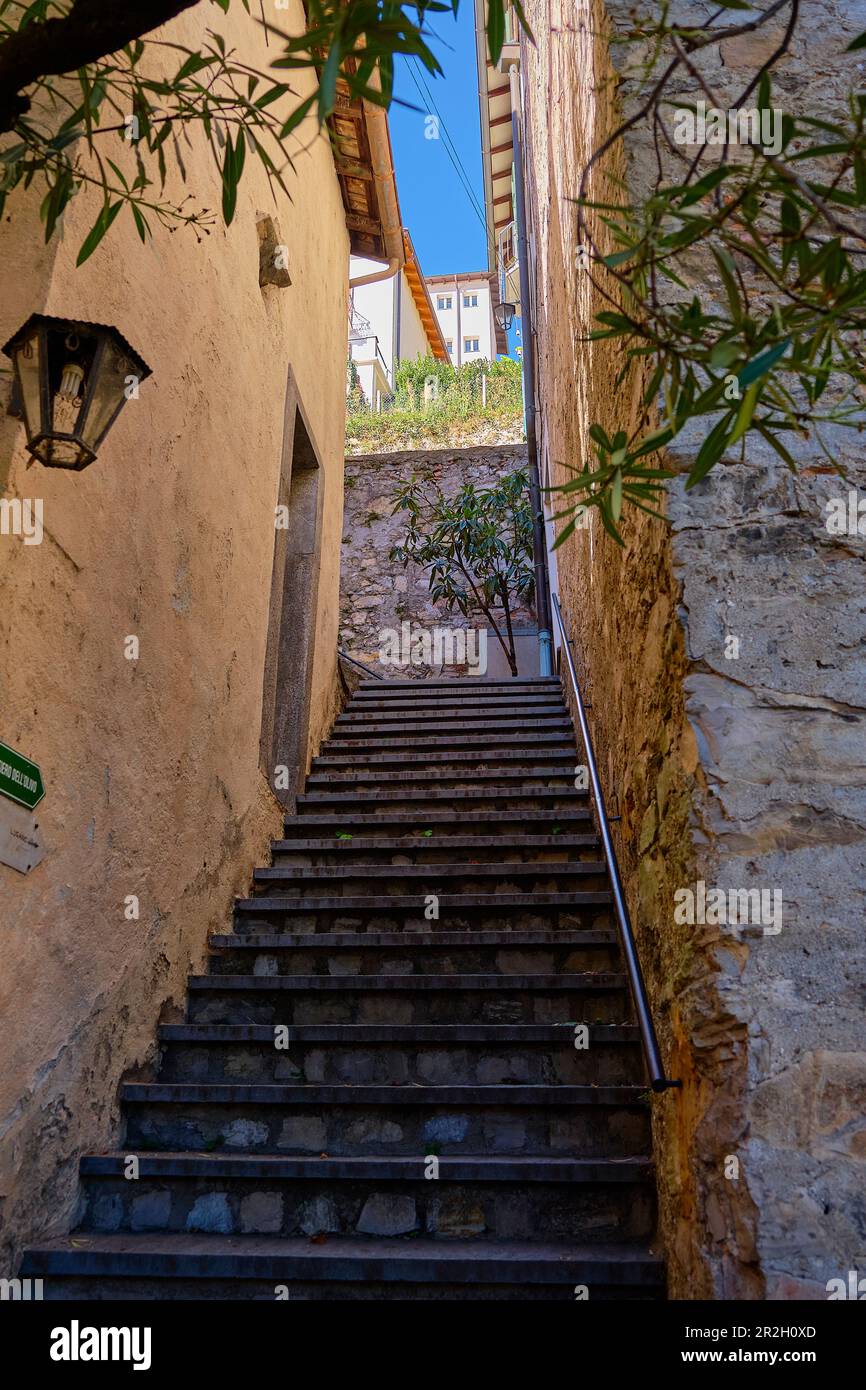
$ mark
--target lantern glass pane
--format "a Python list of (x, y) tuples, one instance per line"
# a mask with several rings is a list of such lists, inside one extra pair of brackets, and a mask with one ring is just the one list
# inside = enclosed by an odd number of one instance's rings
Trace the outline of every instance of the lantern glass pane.
[(123, 405), (127, 376), (139, 377), (135, 365), (122, 349), (109, 339), (105, 343), (103, 353), (97, 359), (97, 377), (93, 385), (92, 396), (86, 418), (79, 432), (85, 443), (95, 451), (109, 426), (118, 407)]
[(40, 345), (39, 329), (38, 325), (33, 327), (28, 335), (15, 350), (15, 361), (17, 369), (27, 436), (31, 441), (41, 430), (40, 367)]
[(50, 453), (49, 463), (54, 466), (75, 469), (79, 468), (89, 461), (91, 457), (87, 450), (76, 440), (68, 440), (55, 437), (48, 442)]

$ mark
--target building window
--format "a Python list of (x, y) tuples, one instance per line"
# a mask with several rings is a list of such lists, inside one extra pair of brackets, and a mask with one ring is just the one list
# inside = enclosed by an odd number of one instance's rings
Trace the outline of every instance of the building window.
[(464, 293), (463, 298), (463, 307), (465, 308), (478, 307), (478, 297), (477, 293)]
[(463, 348), (465, 353), (477, 353), (479, 350), (479, 340), (477, 337), (473, 338), (466, 337), (464, 340)]
[(452, 296), (439, 295), (437, 298), (437, 310), (450, 310), (452, 307)]
[(449, 339), (445, 343), (446, 349), (449, 355), (453, 353), (453, 340)]

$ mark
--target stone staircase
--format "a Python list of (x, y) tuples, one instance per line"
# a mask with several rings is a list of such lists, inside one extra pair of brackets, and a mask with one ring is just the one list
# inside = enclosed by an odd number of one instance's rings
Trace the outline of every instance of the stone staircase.
[(83, 1217), (74, 1235), (29, 1248), (20, 1273), (43, 1278), (46, 1298), (550, 1299), (663, 1297), (663, 1264), (651, 1248), (655, 1217), (646, 1083), (611, 913), (607, 878), (586, 793), (574, 789), (575, 735), (557, 681), (365, 681), (339, 718), (273, 851), (273, 866), (255, 870), (253, 896), (236, 902), (234, 933), (212, 937), (208, 975), (190, 977), (187, 1022), (160, 1028), (161, 1059), (156, 1080), (123, 1085), (126, 1144), (118, 1151), (81, 1159)]

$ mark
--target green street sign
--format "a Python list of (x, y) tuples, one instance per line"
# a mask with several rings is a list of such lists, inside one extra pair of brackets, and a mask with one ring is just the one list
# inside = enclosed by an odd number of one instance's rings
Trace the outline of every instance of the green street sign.
[(0, 741), (0, 794), (32, 810), (46, 794), (40, 769), (36, 764)]

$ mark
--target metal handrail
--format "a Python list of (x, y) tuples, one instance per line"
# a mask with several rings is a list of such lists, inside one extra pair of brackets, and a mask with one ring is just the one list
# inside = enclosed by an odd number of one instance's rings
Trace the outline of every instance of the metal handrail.
[(607, 811), (585, 710), (570, 645), (557, 594), (551, 596), (577, 707), (578, 717), (597, 816), (598, 826), (610, 878), (622, 950), (648, 1071), (653, 1091), (660, 1092), (673, 1087), (681, 1087), (682, 1081), (667, 1079), (663, 1067), (616, 856), (611, 836)]
[(366, 674), (380, 680), (385, 680), (384, 676), (373, 668), (348, 654), (345, 650), (338, 646), (337, 650), (339, 657), (361, 670)]

